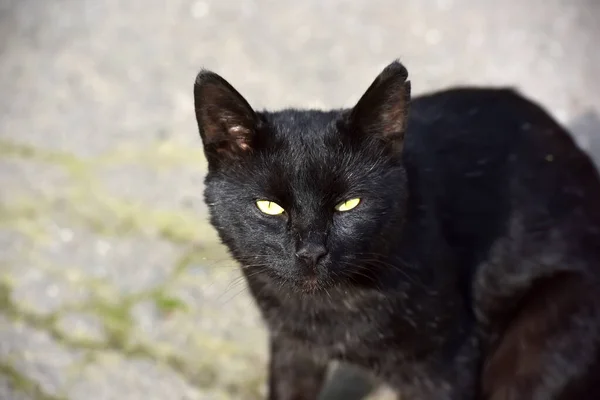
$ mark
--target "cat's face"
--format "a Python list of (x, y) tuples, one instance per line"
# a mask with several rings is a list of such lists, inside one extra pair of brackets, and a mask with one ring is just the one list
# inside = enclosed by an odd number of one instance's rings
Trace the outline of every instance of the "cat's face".
[(406, 70), (395, 62), (382, 73), (353, 110), (324, 112), (288, 110), (274, 113), (256, 113), (230, 85), (215, 74), (203, 71), (198, 77), (195, 88), (196, 113), (209, 165), (205, 195), (213, 224), (236, 259), (246, 268), (246, 272), (266, 274), (295, 289), (311, 291), (339, 284), (357, 283), (370, 277), (368, 265), (377, 265), (379, 255), (389, 244), (389, 224), (397, 224), (405, 206), (406, 184), (400, 157), (409, 95)]

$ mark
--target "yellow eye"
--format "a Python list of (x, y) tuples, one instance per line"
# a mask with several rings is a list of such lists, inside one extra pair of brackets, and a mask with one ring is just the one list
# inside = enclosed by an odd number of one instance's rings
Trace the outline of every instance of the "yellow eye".
[(282, 207), (275, 203), (267, 200), (257, 200), (256, 204), (260, 211), (266, 214), (271, 215), (278, 215), (283, 214), (284, 210)]
[(359, 198), (355, 198), (343, 202), (339, 204), (335, 207), (336, 210), (342, 212), (349, 211), (355, 208), (360, 203), (361, 199)]

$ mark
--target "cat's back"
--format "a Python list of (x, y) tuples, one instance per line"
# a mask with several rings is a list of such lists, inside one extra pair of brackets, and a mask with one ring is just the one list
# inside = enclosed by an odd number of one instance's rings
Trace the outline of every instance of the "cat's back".
[(458, 88), (414, 98), (406, 139), (405, 155), (409, 166), (409, 180), (412, 173), (420, 189), (429, 193), (430, 207), (434, 208), (448, 242), (457, 248), (464, 248), (473, 263), (480, 262), (488, 256), (490, 246), (510, 233), (517, 221), (523, 231), (533, 233), (526, 239), (538, 238), (540, 242), (549, 243), (550, 235), (558, 237), (579, 252), (588, 252), (600, 262), (600, 254), (597, 250), (600, 228), (600, 182), (596, 169), (587, 155), (579, 149), (567, 131), (540, 106), (510, 89), (488, 89)]
[(450, 154), (454, 162), (446, 158), (440, 159), (450, 167), (460, 159), (467, 167), (476, 157), (481, 165), (487, 164), (485, 158), (504, 158), (512, 154), (514, 158), (525, 145), (536, 145), (537, 149), (529, 148), (525, 157), (536, 157), (532, 150), (543, 152), (552, 150), (572, 154), (574, 150), (578, 156), (583, 156), (574, 144), (567, 132), (539, 105), (510, 88), (470, 88), (466, 87), (440, 91), (414, 98), (412, 102), (406, 142), (410, 152), (418, 152), (422, 156), (430, 155), (438, 158)]

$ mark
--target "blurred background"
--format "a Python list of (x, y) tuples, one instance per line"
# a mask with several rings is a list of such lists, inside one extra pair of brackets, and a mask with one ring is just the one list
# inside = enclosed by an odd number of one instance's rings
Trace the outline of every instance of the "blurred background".
[(236, 0), (0, 0), (0, 400), (259, 399), (264, 391), (266, 343), (263, 327), (234, 265), (220, 247), (207, 221), (201, 193), (205, 166), (193, 114), (192, 85), (201, 66), (215, 70), (231, 82), (257, 109), (290, 106), (335, 107), (352, 105), (384, 66), (398, 57), (408, 66), (415, 94), (459, 84), (511, 85), (542, 104), (572, 131), (581, 147), (600, 157), (600, 50), (600, 0)]

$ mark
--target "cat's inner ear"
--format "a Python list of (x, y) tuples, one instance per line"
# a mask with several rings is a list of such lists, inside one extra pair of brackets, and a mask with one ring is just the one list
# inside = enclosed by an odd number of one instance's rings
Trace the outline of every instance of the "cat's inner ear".
[(204, 70), (198, 74), (194, 87), (195, 112), (199, 130), (210, 163), (214, 159), (233, 158), (251, 152), (258, 123), (258, 117), (246, 100), (226, 81), (218, 75), (212, 72)]
[(384, 69), (374, 81), (360, 99), (350, 113), (350, 129), (353, 135), (368, 136), (390, 142), (396, 150), (401, 150), (406, 128), (410, 98), (410, 83), (407, 79), (408, 73), (405, 67), (400, 62), (395, 61)]

